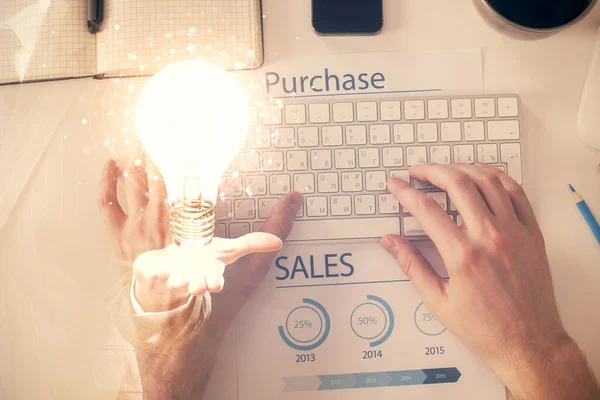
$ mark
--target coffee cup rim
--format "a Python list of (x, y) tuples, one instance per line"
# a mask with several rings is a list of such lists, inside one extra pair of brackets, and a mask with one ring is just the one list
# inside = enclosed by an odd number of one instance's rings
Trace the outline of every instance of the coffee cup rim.
[(500, 13), (490, 4), (488, 0), (479, 0), (486, 8), (498, 18), (502, 21), (511, 26), (518, 29), (535, 33), (543, 33), (554, 32), (562, 30), (574, 25), (580, 21), (588, 15), (599, 0), (591, 0), (585, 10), (572, 20), (564, 24), (555, 27), (547, 28), (534, 28), (519, 24), (509, 19)]

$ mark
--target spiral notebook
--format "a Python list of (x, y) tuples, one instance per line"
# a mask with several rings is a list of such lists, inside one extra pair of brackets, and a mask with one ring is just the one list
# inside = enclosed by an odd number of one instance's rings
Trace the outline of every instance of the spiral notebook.
[(0, 5), (0, 83), (12, 83), (88, 76), (107, 77), (150, 75), (163, 66), (174, 61), (203, 58), (211, 61), (228, 70), (256, 68), (262, 64), (263, 55), (262, 42), (262, 17), (260, 0), (105, 0), (105, 16), (100, 33), (90, 34), (87, 29), (87, 0), (1, 0)]

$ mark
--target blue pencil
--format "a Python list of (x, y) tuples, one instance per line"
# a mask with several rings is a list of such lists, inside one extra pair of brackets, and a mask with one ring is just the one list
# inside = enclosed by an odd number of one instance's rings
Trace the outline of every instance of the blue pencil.
[(596, 239), (600, 244), (600, 226), (597, 221), (594, 217), (591, 211), (583, 199), (575, 190), (572, 185), (568, 185), (571, 191), (575, 202), (590, 228)]

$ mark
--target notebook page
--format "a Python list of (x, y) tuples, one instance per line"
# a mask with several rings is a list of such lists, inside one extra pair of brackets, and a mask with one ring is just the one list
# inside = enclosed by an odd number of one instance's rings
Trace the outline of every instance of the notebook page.
[(87, 2), (80, 0), (0, 0), (0, 83), (14, 83), (23, 81), (40, 80), (91, 75), (96, 72), (96, 37), (87, 31)]
[(168, 63), (190, 59), (206, 58), (228, 70), (256, 68), (262, 63), (262, 38), (260, 0), (112, 0), (106, 4), (104, 27), (98, 38), (97, 52), (98, 64), (98, 73), (113, 76), (150, 75)]

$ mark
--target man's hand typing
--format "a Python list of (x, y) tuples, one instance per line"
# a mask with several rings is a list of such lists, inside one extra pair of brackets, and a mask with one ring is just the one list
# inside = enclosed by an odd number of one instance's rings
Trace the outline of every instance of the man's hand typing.
[(449, 281), (442, 280), (415, 247), (405, 239), (395, 235), (386, 235), (380, 242), (397, 260), (430, 309), (444, 326), (487, 362), (508, 388), (515, 399), (569, 399), (590, 400), (600, 398), (600, 393), (580, 351), (563, 328), (554, 297), (552, 281), (543, 238), (532, 209), (522, 188), (506, 174), (490, 166), (454, 164), (450, 165), (424, 165), (412, 168), (409, 173), (418, 180), (428, 181), (446, 191), (464, 222), (460, 227), (429, 197), (399, 179), (392, 179), (387, 187), (408, 212), (416, 218), (438, 249), (448, 271)]

